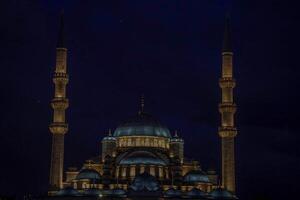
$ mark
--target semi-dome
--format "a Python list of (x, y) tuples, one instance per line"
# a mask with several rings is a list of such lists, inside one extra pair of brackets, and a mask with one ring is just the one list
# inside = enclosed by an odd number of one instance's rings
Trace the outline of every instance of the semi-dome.
[(143, 173), (138, 175), (134, 178), (133, 182), (130, 187), (132, 190), (137, 191), (147, 191), (151, 192), (158, 191), (160, 188), (160, 186), (156, 178), (148, 173), (146, 172)]
[(77, 176), (76, 175), (76, 180), (86, 179), (93, 180), (101, 180), (101, 176), (97, 171), (93, 169), (87, 169), (89, 168), (81, 170)]
[(210, 181), (208, 177), (203, 171), (199, 170), (192, 170), (188, 172), (184, 177), (184, 181), (190, 183), (194, 183), (198, 182), (209, 183)]
[(118, 126), (114, 132), (113, 136), (115, 137), (126, 136), (152, 136), (165, 137), (169, 138), (171, 137), (170, 132), (167, 127), (164, 126), (160, 123), (161, 122), (150, 115), (145, 113), (139, 113), (138, 115), (125, 121), (119, 126)]
[(148, 151), (134, 151), (128, 155), (120, 161), (120, 164), (123, 165), (137, 165), (141, 164), (150, 165), (161, 165), (165, 166), (166, 165), (165, 161), (160, 158), (153, 153)]
[(219, 187), (215, 189), (208, 194), (215, 199), (237, 199), (232, 193), (225, 189), (220, 187)]
[(65, 188), (64, 188), (60, 190), (56, 193), (56, 196), (76, 196), (80, 195), (80, 193), (72, 187), (67, 187)]

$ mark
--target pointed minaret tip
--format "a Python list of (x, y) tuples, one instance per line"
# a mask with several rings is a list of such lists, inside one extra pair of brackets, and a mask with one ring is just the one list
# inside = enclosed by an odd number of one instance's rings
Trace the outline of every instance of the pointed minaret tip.
[(223, 40), (223, 44), (222, 51), (225, 52), (232, 52), (232, 39), (230, 23), (230, 18), (229, 14), (226, 15), (225, 24), (224, 35)]
[(58, 34), (57, 47), (58, 48), (65, 48), (64, 33), (64, 12), (62, 9), (60, 16), (60, 22)]
[(144, 100), (145, 102), (144, 95), (143, 93), (140, 98), (140, 107), (139, 114), (145, 113), (144, 112), (144, 107), (145, 103)]

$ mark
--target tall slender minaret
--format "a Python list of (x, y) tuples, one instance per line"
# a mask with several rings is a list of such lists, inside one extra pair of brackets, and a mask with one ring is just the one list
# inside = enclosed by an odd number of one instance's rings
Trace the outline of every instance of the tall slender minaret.
[(68, 82), (67, 65), (67, 50), (64, 44), (64, 29), (63, 14), (61, 14), (60, 24), (59, 31), (58, 40), (56, 48), (56, 66), (55, 71), (53, 77), (53, 83), (55, 84), (55, 88), (54, 97), (51, 102), (51, 105), (53, 109), (53, 121), (49, 127), (50, 131), (53, 135), (52, 136), (52, 150), (51, 157), (50, 180), (50, 189), (53, 190), (59, 189), (63, 187), (63, 173), (64, 151), (64, 136), (68, 130), (68, 125), (65, 119), (65, 111), (68, 107), (68, 100), (66, 97), (66, 86)]
[(236, 111), (236, 105), (234, 102), (233, 93), (233, 89), (235, 86), (235, 81), (233, 78), (233, 54), (231, 40), (231, 32), (229, 24), (229, 17), (227, 17), (225, 26), (225, 30), (223, 43), (222, 56), (222, 76), (219, 81), (219, 85), (222, 91), (222, 101), (219, 105), (219, 111), (221, 114), (221, 125), (219, 128), (219, 136), (221, 137), (222, 149), (222, 186), (231, 192), (235, 193), (235, 160), (234, 139), (237, 134), (237, 130), (234, 123), (234, 115)]

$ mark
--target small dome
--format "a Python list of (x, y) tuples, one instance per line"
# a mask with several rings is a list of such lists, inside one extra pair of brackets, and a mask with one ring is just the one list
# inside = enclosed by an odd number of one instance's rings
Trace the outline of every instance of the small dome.
[(180, 190), (172, 188), (169, 189), (164, 192), (165, 197), (179, 197), (183, 194), (182, 193)]
[(209, 193), (211, 197), (215, 198), (216, 199), (236, 199), (236, 198), (232, 193), (225, 189), (219, 187), (219, 188), (214, 189), (214, 190)]
[(140, 164), (151, 165), (161, 165), (165, 166), (167, 164), (162, 159), (158, 157), (154, 154), (148, 151), (134, 151), (120, 161), (120, 164), (123, 165), (136, 165)]
[(201, 190), (196, 188), (193, 188), (193, 189), (187, 192), (186, 195), (190, 197), (196, 198), (203, 197), (207, 197), (208, 195), (208, 194)]
[(186, 182), (193, 183), (198, 182), (209, 183), (210, 181), (208, 177), (203, 171), (199, 170), (191, 170), (193, 171), (189, 171), (184, 177), (184, 181)]
[(76, 180), (86, 179), (93, 180), (101, 180), (101, 176), (96, 170), (92, 169), (83, 169), (83, 171), (82, 169), (76, 177)]
[(67, 187), (65, 188), (60, 190), (55, 194), (58, 196), (78, 196), (80, 193), (72, 187)]
[(113, 135), (112, 137), (111, 129), (109, 129), (109, 131), (108, 135), (103, 138), (102, 141), (103, 143), (104, 141), (115, 142), (116, 140), (116, 139)]
[(126, 136), (154, 136), (171, 138), (170, 131), (157, 120), (150, 115), (145, 113), (141, 113), (136, 116), (125, 121), (118, 127), (116, 129), (114, 132), (113, 136), (115, 137)]
[(158, 191), (160, 188), (160, 186), (158, 182), (155, 177), (146, 172), (143, 173), (138, 175), (134, 178), (133, 182), (130, 187), (132, 190), (137, 191), (149, 191), (153, 192), (154, 191)]
[(103, 138), (102, 141), (110, 141), (115, 142), (116, 140), (116, 138), (112, 136), (107, 136)]
[(126, 191), (120, 188), (115, 188), (114, 190), (113, 188), (112, 194), (115, 196), (125, 196), (126, 195)]
[(96, 196), (102, 195), (102, 193), (99, 189), (95, 188), (90, 188), (84, 191), (84, 193), (85, 195)]
[(113, 195), (113, 191), (109, 189), (105, 189), (107, 190), (102, 190), (103, 196), (112, 196)]
[(182, 143), (184, 142), (182, 138), (176, 137), (174, 137), (170, 139), (171, 142), (175, 142)]

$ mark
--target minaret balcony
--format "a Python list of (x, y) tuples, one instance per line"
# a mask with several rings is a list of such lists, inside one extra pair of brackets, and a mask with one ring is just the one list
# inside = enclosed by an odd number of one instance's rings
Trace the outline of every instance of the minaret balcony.
[(69, 104), (69, 103), (68, 99), (64, 98), (55, 98), (51, 101), (51, 105), (53, 109), (64, 110), (68, 108)]
[(68, 74), (64, 73), (56, 73), (58, 72), (54, 73), (53, 80), (53, 81), (55, 84), (60, 83), (62, 83), (67, 84), (69, 79), (68, 76)]
[(231, 51), (223, 51), (222, 54), (224, 56), (233, 56), (233, 52)]
[(64, 123), (61, 123), (55, 122), (51, 124), (50, 124), (49, 128), (51, 133), (56, 134), (63, 134), (67, 133), (68, 129), (68, 124)]
[(236, 86), (235, 79), (227, 77), (223, 77), (225, 78), (220, 78), (219, 81), (219, 86), (222, 88), (234, 88)]
[(219, 111), (220, 113), (224, 113), (228, 112), (235, 113), (236, 111), (236, 106), (237, 108), (236, 104), (232, 103), (223, 103), (219, 104)]
[(223, 138), (224, 137), (231, 137), (231, 138), (236, 136), (237, 134), (237, 129), (234, 127), (219, 127), (219, 136)]

